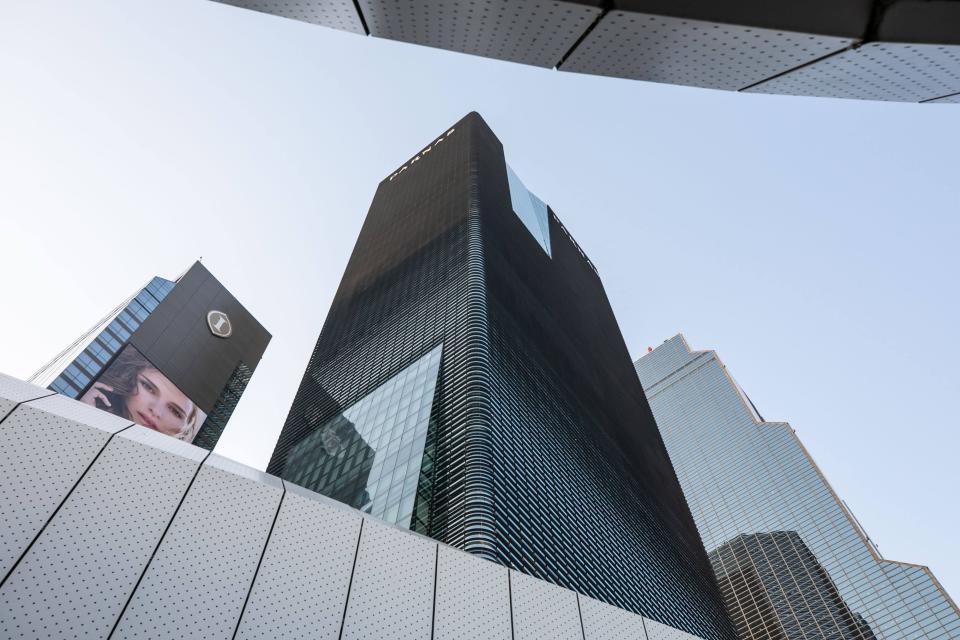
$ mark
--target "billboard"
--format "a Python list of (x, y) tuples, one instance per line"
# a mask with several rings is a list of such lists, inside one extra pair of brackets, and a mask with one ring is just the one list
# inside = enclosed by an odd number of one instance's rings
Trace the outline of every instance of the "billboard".
[(143, 426), (190, 443), (195, 437), (207, 415), (198, 408), (196, 403), (177, 387), (136, 348), (127, 344), (110, 364), (92, 383), (79, 400)]

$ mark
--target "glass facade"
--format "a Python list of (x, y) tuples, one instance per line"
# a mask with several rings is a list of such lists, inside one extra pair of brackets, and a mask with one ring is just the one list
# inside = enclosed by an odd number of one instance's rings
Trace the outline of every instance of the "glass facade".
[(691, 351), (682, 336), (676, 336), (636, 362), (636, 367), (710, 559), (728, 609), (742, 639), (854, 638), (859, 640), (960, 639), (960, 612), (927, 568), (883, 559), (826, 481), (788, 423), (763, 422), (713, 351)]
[(296, 484), (315, 490), (391, 523), (406, 527), (411, 526), (443, 346), (438, 346), (347, 409), (326, 420), (309, 436), (292, 448), (288, 457), (286, 477)]
[(513, 210), (547, 254), (551, 256), (551, 249), (547, 205), (528, 189), (508, 164), (506, 166), (511, 202)]
[(551, 210), (527, 191), (506, 164), (502, 144), (477, 114), (470, 114), (379, 185), (267, 468), (268, 472), (474, 554), (710, 640), (731, 640), (734, 636), (706, 557), (597, 273)]
[(79, 398), (92, 380), (96, 379), (110, 360), (115, 356), (144, 321), (175, 286), (175, 282), (155, 277), (123, 307), (79, 354), (63, 370), (49, 385), (49, 389), (72, 398)]

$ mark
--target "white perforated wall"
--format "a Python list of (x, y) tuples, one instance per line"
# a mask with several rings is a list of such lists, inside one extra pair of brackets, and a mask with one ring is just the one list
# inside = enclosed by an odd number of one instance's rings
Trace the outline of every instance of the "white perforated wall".
[(338, 639), (346, 604), (347, 592), (359, 538), (362, 517), (356, 511), (335, 507), (314, 493), (286, 483), (287, 488), (277, 520), (240, 624), (237, 638), (270, 640), (277, 637), (279, 630), (284, 638), (299, 638), (317, 640)]
[(550, 68), (554, 67), (600, 13), (600, 8), (554, 0), (543, 0), (535, 2), (520, 2), (514, 0), (370, 0), (358, 0), (371, 35), (466, 53)]
[(20, 403), (42, 397), (50, 395), (54, 392), (19, 380), (10, 376), (4, 374), (0, 374), (0, 421)]
[(960, 46), (890, 43), (883, 42), (867, 44), (856, 49), (852, 49), (760, 84), (749, 92), (880, 100), (917, 102), (937, 98), (960, 91)]
[(0, 590), (0, 637), (47, 638), (105, 637), (110, 632), (206, 452), (137, 425), (113, 438)]
[(583, 636), (576, 593), (511, 570), (511, 587), (514, 631), (516, 639), (531, 640), (583, 640)]
[(390, 638), (394, 640), (418, 640), (430, 638), (437, 544), (429, 539), (379, 524), (367, 518), (363, 526), (342, 636), (343, 640), (366, 640), (372, 638)]
[(281, 0), (216, 0), (222, 3), (292, 19), (360, 34), (365, 32), (352, 0), (296, 0), (292, 2)]
[(645, 640), (646, 636), (641, 617), (610, 605), (581, 595), (579, 600), (585, 640)]
[(278, 479), (262, 474), (256, 479), (250, 475), (259, 473), (212, 454), (203, 465), (119, 623), (113, 638), (177, 639), (195, 637), (228, 639), (232, 637), (282, 495), (282, 485)]
[(559, 69), (566, 71), (729, 90), (738, 90), (841, 49), (853, 42), (848, 39), (741, 26), (615, 10), (608, 12)]
[(114, 432), (130, 425), (123, 422), (114, 422), (109, 430), (65, 418), (52, 412), (63, 408), (55, 399), (43, 398), (22, 404), (0, 423), (0, 523), (0, 576), (5, 576), (74, 486)]
[(510, 598), (507, 569), (500, 565), (484, 561), (452, 548), (440, 544), (438, 559), (434, 622), (434, 640), (469, 640), (480, 637), (491, 640), (511, 640)]

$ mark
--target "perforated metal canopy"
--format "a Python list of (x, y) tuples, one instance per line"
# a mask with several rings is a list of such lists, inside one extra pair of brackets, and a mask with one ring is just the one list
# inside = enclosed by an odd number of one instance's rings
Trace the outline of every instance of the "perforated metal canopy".
[(960, 94), (960, 0), (806, 0), (802, 2), (755, 0), (441, 0), (213, 0), (222, 3), (347, 31), (563, 71), (735, 91), (909, 102), (958, 103)]

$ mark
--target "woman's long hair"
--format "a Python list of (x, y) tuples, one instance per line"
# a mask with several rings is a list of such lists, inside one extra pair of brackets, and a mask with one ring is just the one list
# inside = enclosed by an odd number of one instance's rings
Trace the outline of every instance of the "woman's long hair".
[[(139, 393), (138, 377), (141, 372), (148, 368), (157, 369), (139, 351), (128, 344), (104, 372), (98, 381), (111, 387), (116, 395), (121, 396), (123, 401), (119, 403), (114, 403), (109, 410), (113, 413), (131, 421), (136, 421), (128, 414), (126, 403), (128, 397)], [(187, 442), (191, 442), (199, 427), (197, 423), (197, 406), (191, 402), (193, 407), (187, 417), (185, 427), (176, 437)]]

